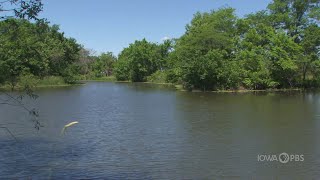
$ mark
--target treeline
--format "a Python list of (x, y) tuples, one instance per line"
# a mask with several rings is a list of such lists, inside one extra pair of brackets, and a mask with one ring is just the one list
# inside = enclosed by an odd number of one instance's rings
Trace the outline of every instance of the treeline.
[(59, 31), (59, 26), (50, 24), (44, 20), (40, 20), (33, 23), (27, 20), (17, 19), (8, 19), (0, 22), (0, 84), (9, 84), (13, 90), (18, 85), (36, 85), (37, 81), (45, 80), (48, 85), (56, 85), (60, 83), (66, 83), (70, 84), (75, 83), (79, 80), (94, 77), (100, 77), (112, 74), (112, 67), (116, 58), (110, 53), (104, 53), (99, 56), (93, 56), (88, 50), (84, 49), (82, 45), (78, 44), (75, 39), (65, 37), (64, 33)]
[(145, 39), (139, 41), (135, 41), (135, 43), (130, 45), (129, 47), (124, 49), (119, 55), (118, 60), (115, 64), (114, 72), (117, 79), (121, 81), (129, 80), (133, 82), (140, 82), (147, 81), (147, 77), (151, 75), (157, 71), (163, 71), (168, 69), (168, 59), (170, 50), (172, 46), (169, 40), (165, 41), (163, 44), (157, 45), (159, 44), (149, 42)]
[(75, 39), (65, 37), (64, 34), (59, 32), (59, 27), (55, 25), (50, 27), (46, 21), (39, 21), (36, 23), (31, 23), (26, 20), (9, 19), (0, 22), (0, 83), (8, 82), (14, 88), (22, 76), (32, 75), (41, 78), (48, 76), (60, 76), (64, 78), (67, 83), (74, 83), (73, 75), (75, 70), (73, 64), (78, 60), (78, 53), (80, 49), (80, 45), (76, 43)]
[(114, 65), (117, 60), (117, 57), (110, 52), (101, 53), (101, 54), (97, 56), (92, 50), (90, 50), (82, 48), (79, 53), (80, 57), (77, 63), (76, 63), (79, 68), (78, 74), (76, 74), (80, 76), (78, 78), (82, 80), (104, 80), (104, 77), (111, 77), (113, 74)]
[(102, 79), (113, 76), (120, 81), (144, 82), (144, 81), (181, 84), (186, 89), (214, 90), (233, 89), (264, 89), (273, 88), (320, 87), (320, 0), (273, 0), (265, 10), (240, 18), (235, 15), (235, 10), (231, 8), (224, 8), (214, 11), (195, 14), (191, 22), (187, 25), (185, 34), (176, 39), (167, 40), (159, 44), (150, 42), (145, 39), (132, 43), (120, 53), (118, 57), (109, 52), (98, 55), (86, 49), (74, 39), (65, 37), (64, 33), (60, 31), (58, 25), (51, 25), (43, 20), (38, 20), (32, 23), (26, 20), (10, 19), (0, 21), (0, 84), (9, 84), (13, 88), (19, 83), (36, 79), (45, 79), (49, 77), (60, 77), (66, 83), (74, 83), (79, 80)]
[(187, 25), (185, 34), (179, 38), (159, 44), (148, 42), (144, 39), (135, 42), (121, 52), (114, 68), (114, 74), (118, 80), (129, 80), (134, 82), (149, 81), (158, 81), (182, 84), (187, 89), (215, 90), (228, 89), (237, 89), (241, 88), (250, 89), (284, 88), (301, 87), (318, 87), (320, 83), (320, 32), (319, 23), (320, 17), (319, 0), (308, 1), (300, 0), (275, 0), (263, 11), (248, 15), (244, 18), (238, 18), (235, 14), (235, 10), (231, 8), (226, 8), (204, 13), (196, 13), (191, 23)]

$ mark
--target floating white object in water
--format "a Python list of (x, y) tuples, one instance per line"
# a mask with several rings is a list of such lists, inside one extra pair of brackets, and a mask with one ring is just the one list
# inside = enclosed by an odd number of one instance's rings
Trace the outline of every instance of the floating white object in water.
[(67, 128), (74, 125), (80, 123), (77, 121), (73, 121), (75, 122), (72, 122), (68, 124), (66, 124), (63, 128), (61, 132), (61, 135), (64, 134), (64, 133), (66, 129)]

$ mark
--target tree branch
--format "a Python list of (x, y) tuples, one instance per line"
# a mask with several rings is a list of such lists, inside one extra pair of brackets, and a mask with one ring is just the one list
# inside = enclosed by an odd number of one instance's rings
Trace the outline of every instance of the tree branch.
[(2, 93), (4, 94), (9, 97), (9, 98), (13, 100), (17, 103), (19, 104), (15, 106), (20, 106), (21, 107), (30, 113), (32, 112), (32, 111), (25, 107), (23, 103), (14, 97), (9, 94), (5, 92)]
[(0, 128), (4, 129), (13, 137), (16, 142), (18, 142), (17, 138), (16, 138), (10, 130), (6, 127), (0, 127)]

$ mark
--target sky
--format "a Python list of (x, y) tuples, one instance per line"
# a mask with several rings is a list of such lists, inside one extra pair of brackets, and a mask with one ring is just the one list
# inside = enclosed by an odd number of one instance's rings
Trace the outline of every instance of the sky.
[(85, 48), (93, 50), (97, 52), (97, 54), (109, 51), (117, 55), (123, 48), (127, 47), (136, 40), (140, 40), (145, 38), (149, 41), (161, 43), (163, 39), (170, 38), (177, 38), (184, 34), (186, 25), (192, 20), (193, 16), (197, 12), (206, 12), (224, 7), (232, 7), (236, 9), (236, 14), (240, 17), (250, 13), (265, 9), (272, 0), (178, 0), (44, 0), (44, 10), (40, 16), (48, 19), (53, 24), (58, 24), (67, 37), (72, 37), (76, 39), (78, 43), (83, 44)]

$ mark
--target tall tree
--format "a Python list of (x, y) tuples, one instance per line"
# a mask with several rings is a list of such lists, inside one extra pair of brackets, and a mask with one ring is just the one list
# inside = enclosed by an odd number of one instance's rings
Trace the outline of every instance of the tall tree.
[(79, 58), (78, 54), (80, 49), (80, 47), (74, 39), (64, 37), (63, 33), (60, 33), (58, 26), (50, 26), (46, 23), (32, 23), (26, 20), (7, 19), (9, 20), (0, 22), (0, 31), (5, 33), (0, 33), (0, 68), (2, 73), (1, 75), (5, 80), (9, 81), (12, 87), (15, 86), (20, 76), (26, 74), (31, 74), (41, 78), (48, 75), (55, 75), (69, 77), (70, 75), (70, 71), (69, 66), (76, 62)]
[(134, 43), (129, 45), (129, 47), (124, 49), (119, 55), (119, 59), (115, 66), (115, 75), (118, 80), (130, 80), (134, 82), (139, 82), (146, 81), (146, 77), (157, 71), (161, 65), (162, 57), (162, 53), (159, 48), (158, 44), (148, 42), (146, 39), (139, 41), (135, 41)]
[(271, 14), (271, 20), (273, 23), (274, 27), (278, 28), (285, 29), (290, 36), (295, 38), (295, 42), (301, 42), (301, 34), (304, 29), (307, 28), (310, 23), (319, 22), (320, 18), (320, 0), (275, 0), (269, 4), (268, 8)]
[(114, 63), (115, 63), (117, 59), (116, 58), (111, 52), (106, 52), (108, 53), (102, 53), (97, 59), (94, 63), (94, 70), (96, 71), (96, 75), (97, 77), (106, 76), (110, 76), (112, 74)]
[(237, 77), (235, 68), (237, 67), (233, 57), (236, 31), (235, 24), (237, 19), (232, 8), (225, 8), (217, 11), (213, 11), (209, 13), (196, 13), (192, 21), (186, 28), (186, 32), (177, 42), (174, 48), (175, 49), (170, 58), (174, 63), (173, 72), (176, 72), (178, 76), (180, 76), (183, 83), (186, 88), (197, 88), (205, 90), (209, 89), (232, 88), (237, 84)]

